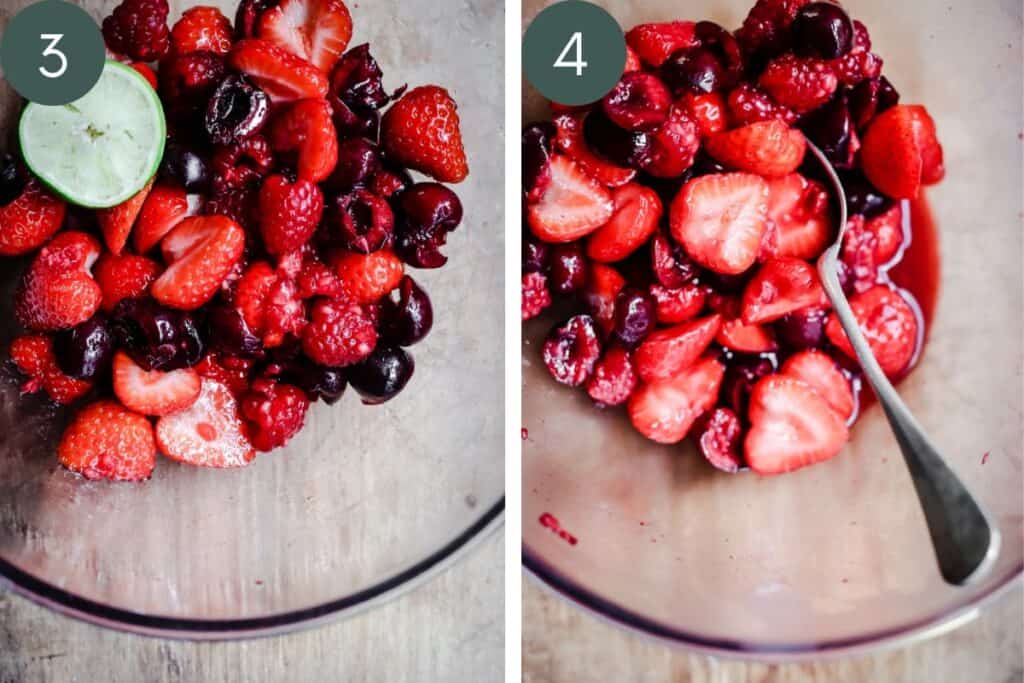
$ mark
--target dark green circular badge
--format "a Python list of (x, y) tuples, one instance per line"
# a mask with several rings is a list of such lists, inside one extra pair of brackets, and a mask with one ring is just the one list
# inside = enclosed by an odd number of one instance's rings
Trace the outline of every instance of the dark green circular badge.
[(104, 42), (99, 28), (91, 16), (81, 8), (61, 0), (45, 0), (25, 8), (11, 19), (0, 43), (0, 62), (5, 78), (20, 95), (31, 101), (50, 106), (67, 104), (80, 98), (95, 85), (103, 69), (105, 58)]
[(563, 0), (543, 10), (529, 26), (523, 39), (522, 54), (526, 78), (548, 99), (566, 105), (580, 105), (592, 103), (605, 95), (621, 78), (626, 58), (626, 49), (624, 35), (616, 20), (601, 7), (581, 0)]

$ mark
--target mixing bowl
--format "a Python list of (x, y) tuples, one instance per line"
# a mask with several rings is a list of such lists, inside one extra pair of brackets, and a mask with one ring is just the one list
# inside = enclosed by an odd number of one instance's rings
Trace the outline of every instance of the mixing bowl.
[[(658, 446), (633, 431), (623, 410), (596, 410), (582, 391), (556, 386), (540, 359), (540, 345), (553, 319), (530, 321), (523, 332), (523, 561), (528, 570), (569, 599), (626, 626), (709, 653), (765, 659), (819, 657), (867, 649), (941, 631), (969, 619), (984, 604), (1018, 582), (1024, 563), (1022, 527), (1022, 326), (1021, 9), (1015, 2), (946, 3), (849, 0), (844, 7), (867, 25), (888, 76), (907, 103), (924, 103), (935, 117), (946, 156), (947, 178), (928, 193), (939, 234), (942, 264), (938, 301), (929, 341), (918, 366), (900, 386), (904, 399), (999, 526), (1004, 543), (996, 565), (982, 581), (962, 589), (946, 585), (938, 573), (922, 513), (897, 447), (878, 405), (868, 408), (854, 428), (850, 445), (831, 461), (787, 475), (762, 479), (750, 472), (731, 475), (715, 471), (688, 445)], [(721, 0), (683, 5), (655, 0), (599, 0), (625, 28), (646, 21), (707, 18), (733, 28), (741, 23), (751, 0)], [(536, 92), (524, 104), (524, 122), (547, 114)], [(524, 26), (542, 8), (543, 2), (524, 2)]]
[[(416, 373), (402, 395), (379, 407), (362, 406), (352, 391), (337, 406), (314, 405), (304, 430), (284, 449), (260, 456), (246, 469), (224, 471), (190, 468), (162, 458), (151, 481), (138, 484), (90, 483), (57, 467), (54, 451), (65, 415), (32, 398), (21, 399), (13, 382), (0, 382), (0, 582), (61, 611), (107, 625), (145, 633), (194, 638), (245, 636), (283, 630), (361, 609), (413, 585), (446, 564), (500, 524), (503, 507), (503, 373), (501, 364), (503, 307), (503, 212), (489, 192), (502, 181), (502, 157), (493, 150), (502, 117), (501, 60), (501, 7), (490, 0), (473, 0), (467, 8), (421, 0), (350, 4), (355, 26), (353, 45), (369, 40), (389, 87), (437, 83), (448, 87), (458, 102), (472, 175), (457, 188), (465, 208), (465, 221), (449, 240), (447, 268), (412, 273), (431, 294), (436, 324), (430, 336), (411, 350), (417, 361)], [(22, 263), (5, 261), (0, 304), (0, 343), (4, 348), (15, 333), (10, 295)], [(2, 122), (10, 126), (19, 103), (5, 86)], [(112, 2), (87, 3), (97, 17), (110, 11)], [(24, 4), (3, 3), (4, 20)], [(172, 1), (172, 20), (188, 5)], [(222, 3), (222, 11), (233, 17), (234, 3)]]

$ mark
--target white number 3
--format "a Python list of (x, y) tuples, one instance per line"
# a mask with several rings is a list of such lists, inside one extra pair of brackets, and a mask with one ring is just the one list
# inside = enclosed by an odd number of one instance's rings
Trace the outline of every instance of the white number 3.
[[(552, 66), (556, 68), (575, 68), (577, 77), (583, 76), (583, 69), (588, 66), (587, 62), (583, 61), (583, 41), (581, 32), (574, 32)], [(575, 44), (575, 61), (571, 62), (565, 60), (567, 55)]]
[(41, 34), (40, 37), (43, 41), (50, 41), (42, 53), (43, 58), (53, 55), (59, 59), (60, 64), (59, 68), (54, 71), (49, 70), (43, 66), (38, 67), (39, 72), (46, 78), (58, 78), (66, 72), (68, 65), (67, 57), (63, 52), (54, 48), (57, 44), (64, 36), (64, 34)]

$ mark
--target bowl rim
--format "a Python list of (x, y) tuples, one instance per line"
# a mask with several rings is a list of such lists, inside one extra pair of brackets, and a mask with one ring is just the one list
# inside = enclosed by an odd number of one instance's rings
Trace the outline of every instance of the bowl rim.
[(522, 546), (522, 565), (527, 574), (544, 588), (584, 611), (621, 629), (685, 650), (716, 657), (739, 660), (781, 663), (832, 660), (907, 646), (949, 632), (977, 618), (982, 610), (1024, 584), (1024, 561), (1018, 564), (999, 582), (990, 587), (970, 601), (902, 626), (882, 630), (861, 636), (792, 645), (757, 643), (709, 637), (681, 630), (649, 618), (606, 598), (570, 579), (546, 562), (523, 541)]
[(103, 627), (138, 635), (161, 638), (198, 641), (239, 640), (278, 635), (319, 626), (358, 614), (385, 603), (426, 583), (465, 557), (504, 524), (505, 499), (504, 495), (469, 526), (444, 545), (409, 567), (349, 595), (310, 607), (257, 617), (234, 619), (195, 619), (146, 614), (111, 606), (74, 594), (35, 576), (0, 557), (0, 591), (9, 587), (15, 593), (63, 615)]

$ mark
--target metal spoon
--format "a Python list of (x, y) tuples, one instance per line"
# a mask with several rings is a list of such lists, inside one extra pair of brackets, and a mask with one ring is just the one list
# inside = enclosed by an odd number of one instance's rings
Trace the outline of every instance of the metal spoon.
[(807, 148), (820, 162), (832, 184), (839, 209), (839, 228), (834, 243), (820, 256), (817, 266), (824, 288), (842, 327), (849, 339), (864, 373), (887, 417), (911, 475), (927, 524), (942, 576), (951, 585), (965, 585), (982, 577), (992, 566), (1000, 550), (1000, 533), (990, 522), (988, 516), (929, 440), (880, 367), (860, 330), (838, 278), (838, 256), (847, 221), (847, 206), (841, 182), (832, 166), (820, 149), (808, 141)]

